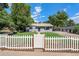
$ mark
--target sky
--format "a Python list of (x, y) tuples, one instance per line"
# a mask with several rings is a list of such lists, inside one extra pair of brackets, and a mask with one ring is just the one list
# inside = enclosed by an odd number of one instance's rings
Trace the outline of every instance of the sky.
[[(31, 7), (31, 16), (34, 20), (36, 22), (43, 22), (48, 20), (48, 16), (56, 14), (57, 12), (62, 10), (66, 12), (67, 12), (68, 15), (70, 19), (74, 20), (76, 23), (79, 23), (79, 3), (29, 3)], [(10, 9), (6, 9), (8, 13), (10, 13)]]

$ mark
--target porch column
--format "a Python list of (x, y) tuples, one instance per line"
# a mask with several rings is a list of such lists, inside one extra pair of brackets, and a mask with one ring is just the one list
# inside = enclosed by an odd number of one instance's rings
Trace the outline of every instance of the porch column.
[(71, 33), (73, 33), (73, 29), (71, 29)]
[(69, 29), (67, 29), (67, 32), (69, 32)]

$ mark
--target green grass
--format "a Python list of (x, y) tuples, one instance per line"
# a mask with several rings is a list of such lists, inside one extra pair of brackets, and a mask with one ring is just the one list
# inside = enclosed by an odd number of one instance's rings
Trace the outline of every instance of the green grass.
[(40, 34), (45, 34), (46, 37), (53, 37), (51, 36), (56, 37), (62, 37), (62, 36), (56, 33), (50, 32), (43, 32)]
[[(62, 36), (56, 33), (50, 32), (43, 32), (40, 34), (45, 34), (46, 37), (53, 37), (51, 36), (56, 37), (62, 37)], [(35, 32), (16, 32), (18, 33), (14, 35), (33, 35), (38, 33)]]
[(35, 32), (17, 32), (16, 36), (17, 35), (29, 35), (38, 34)]
[(78, 29), (79, 31), (79, 25), (75, 25), (75, 29)]

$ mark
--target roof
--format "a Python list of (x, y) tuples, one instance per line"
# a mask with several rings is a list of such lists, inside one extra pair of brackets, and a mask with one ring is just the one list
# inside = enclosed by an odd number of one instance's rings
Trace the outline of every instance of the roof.
[(68, 26), (66, 27), (57, 27), (55, 28), (64, 29), (74, 29), (76, 27), (72, 26)]
[(6, 27), (7, 28), (3, 28), (0, 32), (11, 32), (11, 30), (10, 29)]
[(34, 23), (30, 25), (35, 26), (45, 26), (43, 27), (47, 26), (51, 26), (52, 28), (53, 25), (49, 23)]

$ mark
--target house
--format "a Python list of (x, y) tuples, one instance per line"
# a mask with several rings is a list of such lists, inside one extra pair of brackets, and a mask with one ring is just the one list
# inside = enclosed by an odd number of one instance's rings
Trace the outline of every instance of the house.
[(0, 34), (9, 34), (13, 32), (7, 27), (5, 27), (1, 29), (3, 30), (0, 31)]
[(52, 32), (53, 27), (54, 26), (49, 23), (34, 23), (32, 24), (31, 25), (31, 26), (26, 28), (26, 31), (33, 32), (31, 31), (35, 32), (33, 31), (38, 32)]
[(61, 31), (66, 32), (73, 33), (73, 32), (75, 28), (74, 26), (70, 26), (66, 27), (55, 27), (54, 30), (57, 31)]

